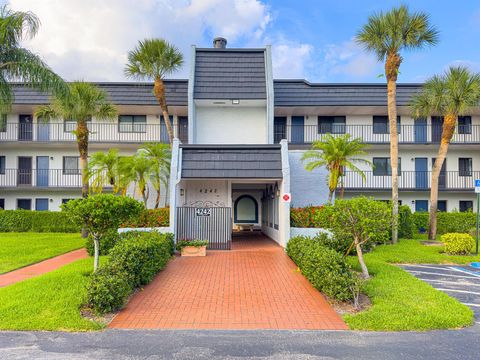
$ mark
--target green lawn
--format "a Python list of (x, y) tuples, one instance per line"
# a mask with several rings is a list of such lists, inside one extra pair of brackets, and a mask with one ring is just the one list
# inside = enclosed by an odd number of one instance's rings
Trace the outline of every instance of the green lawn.
[(77, 261), (47, 274), (8, 286), (0, 289), (0, 330), (44, 330), (79, 331), (100, 329), (104, 326), (81, 317), (79, 310), (85, 295), (85, 288), (89, 275), (93, 269), (93, 258)]
[(62, 254), (83, 247), (86, 241), (81, 238), (80, 234), (74, 233), (33, 233), (24, 232), (20, 233), (0, 233), (0, 274)]
[[(386, 245), (377, 247), (373, 252), (365, 256), (367, 265), (373, 277), (366, 285), (365, 291), (372, 301), (372, 306), (369, 310), (353, 315), (345, 315), (344, 318), (351, 329), (360, 330), (391, 331), (414, 330), (427, 330), (465, 327), (473, 323), (473, 312), (467, 307), (444, 293), (439, 291), (393, 264), (406, 263), (441, 264), (466, 264), (473, 261), (479, 261), (480, 257), (470, 256), (449, 256), (442, 253), (444, 247), (435, 247), (422, 245), (419, 240), (402, 240), (396, 245)], [(352, 258), (352, 264), (358, 268), (356, 260)]]

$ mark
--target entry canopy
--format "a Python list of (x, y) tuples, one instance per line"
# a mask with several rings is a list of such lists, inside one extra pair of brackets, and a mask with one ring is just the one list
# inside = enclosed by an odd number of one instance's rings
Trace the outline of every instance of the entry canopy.
[(281, 147), (276, 145), (181, 145), (182, 152), (181, 179), (282, 179), (282, 170)]

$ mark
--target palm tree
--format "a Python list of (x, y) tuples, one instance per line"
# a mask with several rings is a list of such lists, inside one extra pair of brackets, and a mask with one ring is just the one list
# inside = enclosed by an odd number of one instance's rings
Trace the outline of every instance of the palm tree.
[(80, 158), (80, 164), (82, 179), (82, 197), (87, 197), (89, 191), (88, 158), (89, 132), (87, 125), (88, 120), (94, 117), (99, 120), (111, 120), (115, 119), (117, 115), (117, 111), (116, 107), (108, 102), (106, 93), (102, 90), (91, 84), (80, 81), (69, 83), (69, 89), (67, 93), (63, 95), (58, 95), (54, 97), (51, 105), (40, 106), (35, 113), (37, 117), (45, 121), (61, 118), (76, 121), (77, 126), (75, 132)]
[(95, 192), (101, 193), (103, 191), (103, 187), (108, 184), (108, 185), (112, 186), (115, 193), (119, 191), (118, 176), (119, 178), (119, 158), (118, 149), (112, 147), (107, 153), (101, 152), (97, 152), (91, 155), (88, 166), (89, 170), (89, 177), (91, 180), (91, 189)]
[(154, 87), (153, 91), (156, 98), (160, 105), (171, 145), (173, 141), (174, 135), (172, 126), (169, 115), (164, 82), (164, 77), (178, 70), (183, 65), (183, 55), (176, 47), (165, 40), (161, 39), (146, 39), (139, 42), (137, 47), (128, 53), (128, 63), (126, 64), (125, 71), (126, 76), (141, 80), (154, 80)]
[(132, 178), (135, 183), (136, 190), (140, 194), (145, 205), (146, 208), (149, 196), (149, 191), (148, 182), (151, 177), (153, 172), (156, 165), (152, 159), (146, 155), (145, 151), (139, 150), (136, 154), (130, 157), (126, 157), (124, 161), (123, 167), (129, 167), (130, 171), (127, 170), (126, 177)]
[(160, 204), (161, 194), (161, 190), (162, 184), (166, 189), (168, 186), (168, 181), (170, 173), (170, 166), (171, 152), (168, 146), (164, 144), (156, 143), (149, 143), (144, 145), (141, 149), (145, 152), (146, 156), (150, 158), (154, 164), (151, 175), (150, 181), (157, 194), (155, 201), (155, 208), (158, 208)]
[(368, 154), (364, 151), (367, 147), (360, 138), (350, 139), (350, 134), (346, 134), (339, 136), (333, 136), (329, 133), (320, 141), (314, 141), (312, 145), (312, 149), (305, 152), (302, 157), (302, 161), (308, 161), (305, 166), (308, 171), (312, 171), (316, 168), (325, 166), (329, 172), (329, 190), (328, 203), (331, 204), (333, 195), (338, 185), (338, 181), (344, 174), (344, 169), (348, 169), (359, 174), (364, 180), (365, 174), (353, 163), (361, 163), (371, 165), (370, 161), (357, 157)]
[(392, 242), (396, 243), (398, 239), (398, 143), (397, 124), (396, 83), (402, 58), (401, 52), (405, 50), (413, 50), (436, 44), (438, 40), (438, 31), (430, 25), (429, 16), (422, 12), (411, 12), (404, 4), (385, 13), (381, 12), (370, 16), (367, 22), (356, 36), (356, 41), (363, 46), (367, 51), (375, 53), (379, 61), (384, 61), (385, 73), (387, 84), (388, 111), (390, 134), (390, 152), (392, 176), (392, 209), (393, 214), (392, 231)]
[(20, 46), (20, 42), (26, 38), (33, 38), (38, 31), (40, 24), (38, 17), (31, 12), (12, 11), (5, 5), (0, 8), (0, 114), (4, 114), (10, 111), (14, 96), (10, 82), (15, 81), (25, 82), (29, 86), (34, 87), (42, 91), (52, 91), (55, 93), (64, 93), (66, 90), (66, 85), (63, 80), (50, 69), (42, 60), (39, 56)]
[(470, 72), (466, 67), (451, 67), (442, 75), (434, 76), (425, 83), (421, 93), (413, 97), (411, 104), (414, 118), (426, 117), (432, 114), (442, 115), (444, 118), (442, 134), (439, 151), (432, 169), (431, 180), (430, 208), (429, 221), (429, 239), (435, 239), (436, 233), (437, 218), (438, 186), (440, 172), (446, 156), (450, 142), (454, 133), (458, 116), (466, 114), (479, 104), (480, 98), (480, 74)]

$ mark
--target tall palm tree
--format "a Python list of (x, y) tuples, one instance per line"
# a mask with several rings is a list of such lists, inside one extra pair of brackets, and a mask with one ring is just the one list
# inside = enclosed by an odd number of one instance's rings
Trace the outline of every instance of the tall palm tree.
[(10, 111), (14, 96), (10, 82), (19, 81), (43, 91), (52, 91), (56, 93), (64, 93), (66, 90), (66, 83), (48, 67), (39, 56), (26, 49), (21, 47), (20, 42), (26, 38), (32, 38), (37, 34), (40, 24), (38, 17), (31, 12), (12, 11), (5, 5), (0, 8), (0, 114), (4, 114)]
[(164, 82), (165, 76), (173, 73), (179, 69), (183, 63), (183, 55), (176, 47), (165, 40), (161, 39), (146, 39), (139, 42), (136, 48), (128, 53), (128, 63), (126, 64), (125, 71), (126, 76), (142, 80), (154, 80), (154, 86), (153, 92), (160, 105), (171, 145), (174, 137), (173, 129), (169, 115)]
[(443, 115), (444, 119), (442, 134), (439, 151), (432, 169), (431, 180), (430, 208), (429, 221), (429, 239), (434, 240), (436, 235), (438, 191), (439, 179), (440, 172), (446, 156), (450, 142), (454, 133), (458, 116), (468, 114), (474, 107), (478, 106), (480, 99), (480, 74), (470, 72), (466, 67), (450, 67), (444, 74), (440, 75), (434, 76), (425, 83), (422, 92), (412, 98), (411, 104), (414, 117), (426, 117), (433, 114)]
[(398, 242), (398, 144), (397, 121), (396, 90), (396, 83), (402, 59), (401, 53), (405, 50), (413, 50), (436, 44), (438, 40), (438, 31), (430, 25), (429, 16), (422, 12), (411, 12), (404, 4), (387, 12), (380, 12), (370, 16), (367, 22), (356, 36), (356, 41), (363, 46), (367, 51), (375, 53), (379, 61), (384, 61), (385, 74), (387, 82), (387, 96), (390, 138), (390, 152), (392, 175), (392, 202), (393, 206), (392, 239), (393, 243)]
[(51, 105), (40, 106), (35, 112), (36, 117), (45, 121), (61, 118), (71, 120), (76, 122), (76, 128), (75, 132), (80, 158), (80, 164), (82, 179), (82, 197), (87, 197), (89, 190), (88, 161), (89, 131), (87, 125), (88, 120), (94, 117), (99, 120), (112, 120), (116, 118), (117, 114), (117, 110), (115, 106), (108, 102), (106, 93), (92, 84), (80, 81), (69, 83), (69, 88), (67, 93), (63, 95), (58, 95), (54, 97)]
[(365, 174), (353, 163), (361, 163), (371, 165), (371, 162), (359, 157), (367, 154), (365, 150), (367, 147), (360, 138), (350, 139), (350, 134), (346, 134), (339, 136), (333, 136), (329, 133), (320, 141), (314, 141), (312, 145), (312, 149), (305, 152), (302, 157), (302, 161), (308, 161), (304, 167), (309, 171), (319, 167), (326, 167), (329, 172), (329, 179), (328, 183), (329, 189), (328, 203), (330, 204), (334, 193), (338, 185), (338, 181), (344, 174), (344, 169), (348, 169), (359, 174), (365, 179)]
[(104, 185), (108, 185), (112, 186), (115, 193), (119, 191), (118, 176), (119, 178), (119, 150), (115, 148), (111, 148), (108, 152), (97, 152), (92, 154), (89, 160), (88, 167), (89, 173), (89, 177), (91, 181), (91, 189), (95, 192), (102, 193)]
[(155, 201), (155, 208), (158, 208), (160, 204), (161, 194), (161, 189), (162, 185), (167, 188), (170, 172), (170, 168), (171, 152), (168, 146), (164, 144), (158, 143), (149, 143), (142, 146), (141, 150), (145, 152), (146, 156), (150, 158), (154, 164), (151, 172), (150, 181), (157, 194)]

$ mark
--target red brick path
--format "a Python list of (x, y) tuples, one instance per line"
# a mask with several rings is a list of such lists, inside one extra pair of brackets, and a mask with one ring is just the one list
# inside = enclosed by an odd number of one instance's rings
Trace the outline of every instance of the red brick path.
[(110, 328), (142, 328), (146, 329), (163, 328), (202, 329), (347, 329), (346, 325), (320, 293), (312, 287), (300, 273), (281, 247), (261, 235), (252, 235), (234, 241), (232, 251), (209, 251), (207, 257), (201, 258), (176, 257), (151, 283), (133, 297), (125, 309), (118, 314), (110, 324)]
[(43, 261), (35, 264), (31, 265), (0, 275), (0, 287), (7, 286), (27, 279), (33, 277), (38, 276), (51, 271), (78, 260), (89, 257), (85, 249), (79, 249)]

